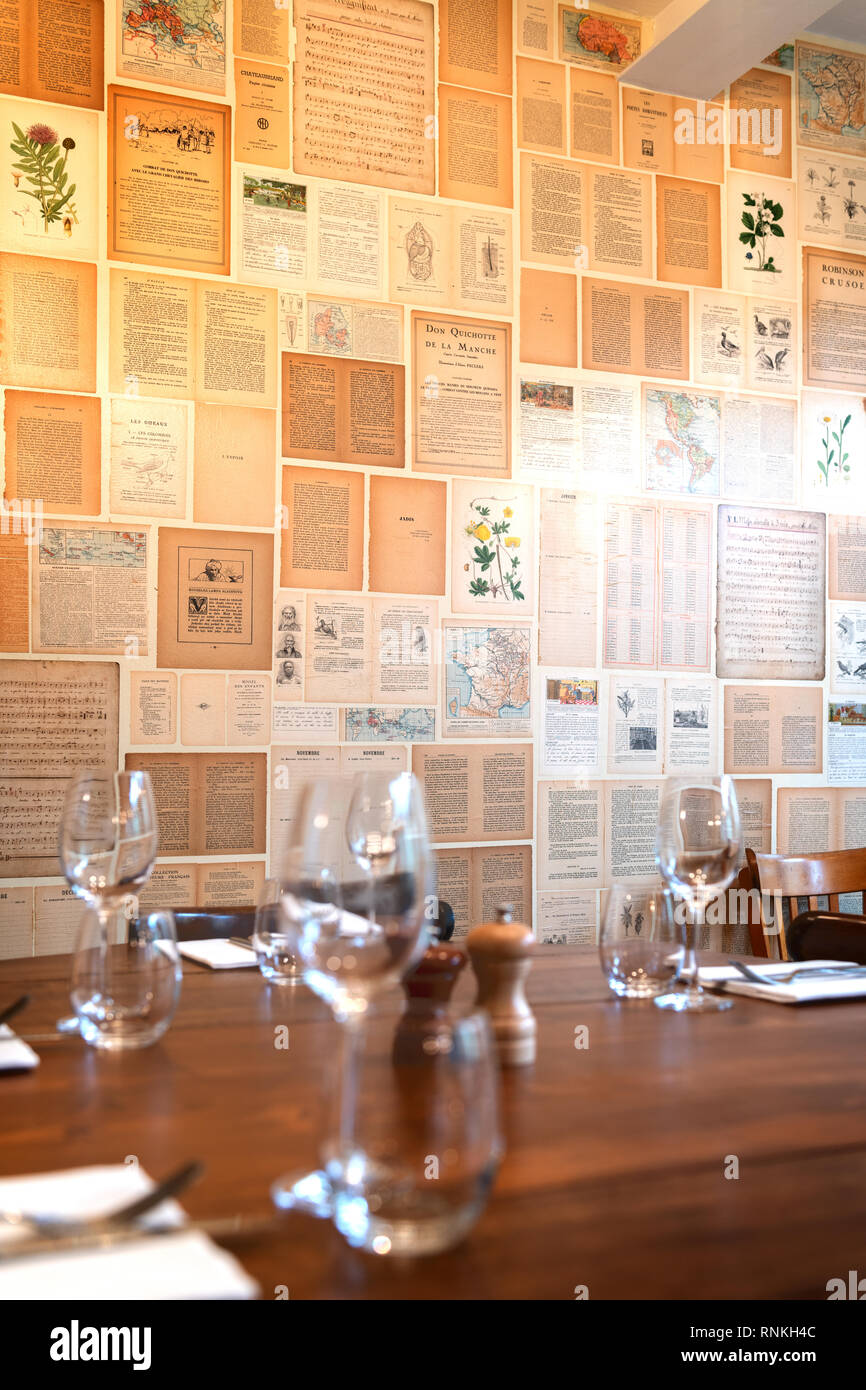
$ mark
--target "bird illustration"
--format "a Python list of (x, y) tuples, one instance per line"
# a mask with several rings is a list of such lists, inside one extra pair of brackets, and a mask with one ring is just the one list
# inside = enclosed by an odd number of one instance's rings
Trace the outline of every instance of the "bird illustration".
[(837, 660), (838, 671), (840, 675), (851, 675), (851, 669), (844, 661)]
[(758, 335), (762, 337), (766, 336), (768, 331), (767, 326), (759, 319), (757, 315), (754, 315), (755, 328)]

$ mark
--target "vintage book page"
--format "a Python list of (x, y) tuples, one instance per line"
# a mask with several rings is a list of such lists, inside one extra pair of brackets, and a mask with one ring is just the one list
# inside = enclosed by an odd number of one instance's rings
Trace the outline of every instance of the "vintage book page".
[(862, 250), (866, 241), (866, 221), (860, 214), (866, 200), (866, 161), (848, 158), (842, 163), (832, 155), (800, 149), (798, 160), (798, 235), (800, 240), (810, 243), (822, 243)]
[(513, 205), (512, 176), (512, 102), (509, 96), (485, 94), (459, 87), (439, 85), (439, 192), (441, 196), (464, 201), (509, 207)]
[(702, 384), (737, 388), (746, 386), (746, 326), (747, 300), (742, 296), (725, 293), (718, 290), (696, 288), (693, 295), (693, 314), (692, 335), (694, 359), (694, 379)]
[(439, 76), (441, 81), (488, 91), (510, 93), (512, 88), (512, 4), (507, 0), (441, 0), (439, 8)]
[[(803, 328), (804, 340), (803, 385), (861, 392), (866, 391), (866, 257), (839, 251), (823, 251), (806, 247), (803, 251)], [(840, 323), (844, 323), (844, 333), (840, 333)]]
[(273, 584), (273, 536), (269, 534), (160, 527), (158, 549), (157, 665), (161, 667), (207, 669), (271, 669), (271, 611)]
[(718, 703), (717, 699), (718, 683), (709, 679), (702, 680), (686, 677), (670, 677), (665, 683), (665, 749), (664, 772), (670, 776), (684, 776), (714, 774), (718, 771)]
[(653, 502), (612, 502), (607, 503), (604, 527), (604, 567), (603, 666), (653, 669), (655, 665), (658, 599), (657, 550), (658, 514)]
[(524, 267), (521, 271), (520, 288), (520, 338), (519, 355), (521, 361), (573, 368), (577, 366), (577, 276), (554, 271), (529, 269)]
[(227, 13), (225, 0), (208, 0), (207, 7), (177, 8), (170, 5), (141, 3), (137, 0), (125, 0), (116, 7), (117, 19), (116, 62), (119, 75), (164, 86), (178, 86), (223, 94), (225, 90)]
[(389, 234), (390, 298), (404, 302), (504, 314), (512, 313), (512, 239), (510, 213), (393, 199), (389, 202)]
[(657, 872), (655, 862), (656, 831), (663, 784), (658, 780), (608, 781), (603, 783), (603, 822), (605, 827), (604, 884), (611, 885), (626, 880), (654, 877)]
[(560, 889), (600, 885), (603, 869), (602, 783), (581, 781), (541, 781), (538, 785), (538, 886), (542, 889)]
[[(375, 361), (403, 362), (403, 310), (394, 304), (327, 299), (311, 294), (306, 297), (306, 308), (301, 307), (301, 332), (306, 325), (306, 348), (310, 353), (341, 357), (346, 356)], [(304, 341), (293, 345), (296, 351), (304, 351)], [(287, 332), (285, 346), (291, 346)]]
[(518, 57), (516, 100), (517, 122), (517, 143), (522, 148), (555, 155), (565, 155), (567, 151), (566, 120), (566, 69), (559, 64)]
[(290, 702), (298, 702), (303, 699), (306, 643), (305, 638), (307, 597), (305, 593), (278, 589), (274, 598), (273, 669), (274, 695), (274, 727), (291, 727), (287, 721), (285, 706)]
[(553, 481), (558, 478), (566, 482), (572, 478), (578, 450), (578, 413), (575, 400), (575, 386), (562, 380), (536, 379), (521, 376), (519, 406), (519, 451), (521, 476)]
[(187, 746), (224, 746), (226, 742), (226, 676), (222, 673), (183, 673), (180, 678), (180, 742)]
[(482, 610), (500, 610), (512, 616), (532, 616), (535, 611), (535, 502), (533, 489), (525, 485), (484, 484), (456, 478), (452, 484), (451, 609), (453, 613), (478, 613)]
[(503, 477), (510, 477), (510, 386), (511, 330), (509, 324), (412, 312), (413, 467), (423, 471)]
[(826, 718), (827, 738), (827, 758), (826, 773), (828, 782), (832, 785), (856, 786), (862, 789), (866, 783), (866, 703), (829, 701), (827, 708)]
[(423, 744), (414, 746), (412, 752), (412, 770), (422, 784), (431, 838), (434, 842), (529, 839), (533, 833), (533, 752), (531, 744), (518, 745), (447, 747)]
[(183, 910), (201, 906), (198, 887), (198, 871), (201, 866), (191, 863), (172, 861), (166, 863), (157, 861), (149, 878), (137, 894), (138, 915), (160, 910)]
[(521, 249), (523, 258), (544, 264), (646, 278), (652, 276), (652, 179), (647, 175), (525, 154), (521, 154)]
[(289, 9), (257, 0), (233, 0), (233, 48), (236, 55), (264, 62), (287, 65), (289, 60)]
[(230, 274), (231, 217), (230, 213), (231, 109), (226, 106), (186, 98), (110, 86), (108, 95), (109, 220), (108, 229), (108, 258), (224, 275)]
[(81, 919), (81, 901), (69, 886), (36, 887), (34, 891), (35, 943), (34, 955), (38, 956), (47, 954), (70, 953), (74, 950)]
[(658, 176), (656, 182), (657, 246), (657, 278), (662, 281), (708, 287), (721, 287), (721, 229), (720, 190), (718, 185)]
[(730, 85), (730, 107), (732, 130), (730, 160), (731, 168), (790, 179), (792, 173), (791, 96), (791, 77), (782, 71), (771, 72), (758, 68), (753, 68)]
[(188, 430), (189, 406), (181, 403), (172, 404), (126, 396), (111, 398), (110, 479), (109, 493), (111, 513), (146, 516), (150, 518), (184, 518), (186, 511)]
[(40, 4), (34, 8), (31, 0), (3, 0), (3, 28), (0, 38), (1, 92), (39, 100), (58, 101), (65, 105), (101, 110), (103, 106), (103, 26), (104, 0), (65, 0), (61, 3)]
[(389, 477), (374, 474), (370, 476), (369, 563), (369, 586), (371, 590), (389, 593), (409, 593), (445, 595), (446, 483), (418, 478)]
[(0, 892), (0, 959), (31, 957), (34, 953), (34, 887), (4, 887)]
[(360, 188), (328, 179), (315, 185), (315, 280), (324, 292), (332, 295), (379, 297), (385, 268), (382, 239), (383, 215), (383, 198), (380, 190)]
[(438, 657), (438, 606), (435, 600), (395, 598), (370, 599), (372, 615), (372, 663), (370, 699), (373, 703), (392, 704), (398, 702), (425, 705), (435, 703), (438, 693), (439, 662)]
[(78, 392), (96, 391), (96, 265), (0, 252), (0, 301), (4, 305), (2, 331), (0, 335), (0, 376), (6, 385)]
[(823, 771), (822, 752), (822, 691), (819, 687), (725, 685), (724, 690), (724, 767), (726, 772), (738, 774), (819, 774)]
[(17, 652), (26, 653), (29, 649), (29, 558), (33, 547), (30, 537), (25, 533), (5, 533), (0, 529), (0, 591), (3, 595), (3, 601), (0, 605), (0, 650), (9, 653)]
[(504, 902), (512, 903), (516, 919), (531, 925), (532, 911), (532, 850), (530, 845), (519, 845), (437, 850), (435, 855), (438, 897), (452, 907), (455, 917), (454, 939), (464, 938), (474, 925), (495, 919), (496, 910)]
[(768, 397), (727, 395), (722, 412), (724, 495), (748, 501), (794, 503), (797, 493), (797, 406), (795, 401)]
[(540, 514), (539, 637), (538, 658), (541, 665), (565, 664), (593, 669), (596, 663), (596, 638), (598, 615), (598, 505), (594, 496), (565, 489), (546, 488), (541, 490)]
[[(734, 783), (740, 815), (742, 846), (752, 848), (758, 853), (770, 853), (772, 849), (773, 784), (771, 778), (736, 778)], [(739, 866), (746, 862), (743, 853)]]
[(433, 195), (435, 141), (428, 136), (428, 124), (434, 112), (434, 13), (432, 5), (414, 0), (373, 1), (362, 9), (345, 7), (339, 0), (295, 0), (292, 17), (297, 36), (293, 76), (293, 164), (297, 172)]
[(689, 306), (687, 290), (652, 288), (584, 276), (582, 283), (582, 365), (586, 370), (621, 372), (642, 376), (687, 379), (689, 355)]
[(536, 937), (541, 945), (596, 945), (598, 933), (598, 917), (597, 896), (595, 891), (556, 891), (552, 892), (539, 892), (537, 896), (537, 920)]
[(845, 516), (829, 515), (828, 520), (829, 582), (829, 595), (830, 599), (857, 600), (866, 600), (866, 516)]
[(290, 157), (289, 111), (290, 103), (288, 68), (236, 59), (234, 64), (235, 80), (235, 134), (234, 157), (236, 161), (283, 169), (289, 167)]
[(797, 308), (795, 304), (749, 298), (746, 302), (747, 310), (747, 388), (754, 390), (765, 390), (774, 394), (797, 394)]
[(607, 772), (660, 776), (664, 768), (665, 688), (662, 677), (645, 677), (633, 678), (614, 676), (609, 678), (608, 708), (609, 712), (607, 762)]
[(823, 513), (721, 505), (718, 518), (717, 675), (722, 679), (823, 680), (825, 671), (825, 517)]
[(830, 665), (829, 669), (830, 689), (835, 693), (865, 692), (866, 688), (866, 605), (855, 603), (836, 603), (831, 604), (829, 629), (830, 639)]
[(372, 615), (370, 598), (311, 594), (306, 602), (306, 627), (302, 649), (304, 661), (304, 699), (312, 703), (330, 703), (371, 696), (373, 656)]
[(622, 86), (623, 148), (625, 165), (683, 179), (694, 179), (721, 184), (724, 180), (725, 111), (723, 103), (704, 103), (700, 106), (693, 100)]
[[(0, 146), (0, 179), (5, 187), (0, 224), (0, 247), (30, 255), (58, 256), (93, 261), (97, 259), (100, 226), (98, 117), (92, 112), (70, 107), (14, 101), (10, 98), (2, 102), (6, 138)], [(40, 143), (33, 139), (33, 131), (40, 135)]]
[(276, 449), (276, 413), (239, 406), (202, 405), (195, 411), (193, 517), (196, 522), (265, 527), (272, 526), (275, 512), (274, 461)]
[(288, 466), (283, 468), (282, 502), (284, 510), (280, 580), (282, 587), (358, 590), (362, 588), (363, 562), (364, 476), (355, 472)]
[(270, 742), (271, 702), (271, 679), (269, 675), (228, 673), (227, 678), (227, 722), (226, 741), (229, 746), (266, 745)]
[(401, 365), (286, 353), (282, 354), (282, 456), (398, 468), (404, 467), (405, 370)]
[(555, 21), (555, 0), (517, 0), (515, 28), (515, 43), (518, 50), (542, 56), (555, 57), (554, 29)]
[(864, 789), (779, 787), (777, 795), (777, 819), (776, 852), (791, 855), (860, 848), (866, 839), (866, 793)]
[(659, 522), (661, 549), (659, 560), (659, 628), (657, 638), (657, 664), (661, 670), (674, 669), (709, 672), (711, 659), (711, 634), (710, 621), (712, 578), (712, 509), (696, 505), (689, 507), (660, 504)]
[(443, 643), (445, 667), (443, 686), (443, 736), (462, 738), (529, 737), (532, 730), (531, 670), (532, 629), (528, 625), (506, 624), (497, 618), (489, 626), (467, 620), (443, 623)]
[(727, 283), (729, 289), (754, 296), (793, 298), (796, 293), (796, 235), (795, 192), (794, 183), (757, 174), (730, 171), (726, 183), (727, 230)]
[(5, 394), (5, 499), (39, 499), (44, 512), (75, 516), (98, 515), (101, 509), (101, 403), (97, 397), (7, 390)]
[(572, 65), (569, 69), (569, 104), (568, 108), (569, 150), (571, 157), (609, 164), (619, 164), (619, 87), (615, 76), (587, 70)]
[(640, 397), (635, 385), (617, 385), (603, 376), (597, 381), (587, 380), (578, 387), (579, 443), (579, 478), (582, 484), (602, 492), (628, 493), (640, 487)]
[(266, 844), (267, 755), (263, 753), (127, 753), (126, 770), (139, 769), (150, 773), (159, 819), (161, 857), (180, 857), (228, 854), (265, 854)]
[(200, 280), (196, 282), (196, 306), (195, 373), (197, 398), (217, 403), (275, 408), (277, 404), (276, 289)]
[(32, 580), (32, 645), (35, 652), (114, 654), (137, 657), (148, 655), (147, 592), (147, 569), (148, 529), (122, 530), (100, 525), (84, 526), (60, 522), (43, 528), (38, 548), (34, 550)]
[[(282, 283), (302, 286), (310, 280), (312, 209), (313, 194), (311, 186), (263, 175), (253, 170), (246, 169), (239, 171), (235, 189), (235, 206), (239, 221), (240, 241), (240, 266), (245, 280), (257, 283), (273, 284), (276, 278)], [(304, 344), (298, 339), (297, 328), (291, 333), (281, 314), (280, 326), (288, 340), (285, 345), (301, 350)]]
[(0, 848), (0, 876), (17, 877), (57, 875), (57, 834), (67, 782), (72, 772), (84, 767), (113, 770), (117, 767), (118, 737), (119, 666), (112, 662), (16, 660), (0, 661), (0, 818), (4, 827)]
[(136, 746), (143, 745), (174, 744), (177, 736), (177, 686), (178, 678), (175, 672), (152, 672), (135, 669), (130, 672), (130, 743)]
[(546, 775), (556, 777), (584, 777), (599, 774), (601, 761), (599, 684), (597, 680), (569, 674), (545, 677), (542, 684), (543, 712), (542, 769)]
[(259, 902), (265, 879), (265, 865), (263, 861), (250, 861), (196, 866), (197, 874), (197, 889), (196, 906), (200, 903), (207, 909), (248, 905), (253, 906)]

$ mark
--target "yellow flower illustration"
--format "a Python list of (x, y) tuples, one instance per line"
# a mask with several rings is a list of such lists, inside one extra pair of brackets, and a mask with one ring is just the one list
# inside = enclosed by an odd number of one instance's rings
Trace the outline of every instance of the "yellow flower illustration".
[(513, 511), (511, 508), (506, 506), (504, 509), (504, 517), (508, 518), (512, 517)]
[(491, 536), (490, 528), (482, 522), (482, 523), (475, 527), (474, 534), (477, 539), (483, 541), (487, 541)]
[(516, 548), (520, 546), (520, 537), (507, 537), (504, 542), (506, 547), (514, 547)]

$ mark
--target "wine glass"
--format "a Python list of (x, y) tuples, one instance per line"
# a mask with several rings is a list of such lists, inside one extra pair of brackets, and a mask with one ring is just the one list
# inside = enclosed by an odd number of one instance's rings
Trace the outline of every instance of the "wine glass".
[(684, 899), (688, 918), (685, 924), (685, 956), (682, 974), (687, 978), (686, 989), (657, 996), (653, 1002), (659, 1007), (681, 1011), (717, 1011), (732, 1007), (730, 999), (707, 993), (700, 986), (697, 963), (696, 937), (705, 922), (707, 902), (729, 886), (735, 874), (741, 839), (739, 810), (733, 780), (727, 776), (692, 781), (684, 780), (671, 783), (662, 797), (656, 845), (656, 862), (661, 876), (672, 890)]
[[(292, 952), (299, 958), (306, 984), (330, 1005), (343, 1037), (337, 1134), (324, 1155), (324, 1169), (298, 1179), (290, 1176), (279, 1180), (271, 1190), (279, 1207), (299, 1208), (320, 1216), (335, 1216), (350, 1173), (357, 1180), (367, 1169), (354, 1141), (358, 1065), (365, 1038), (365, 1017), (373, 998), (398, 980), (423, 952), (425, 912), (434, 894), (434, 871), (421, 789), (412, 774), (363, 774), (354, 783), (347, 816), (332, 779), (311, 779), (302, 792), (287, 873), (283, 877), (284, 923)], [(339, 879), (342, 835), (362, 873)]]
[[(81, 1031), (89, 1042), (87, 1020), (94, 1010), (94, 1017), (122, 1019), (124, 1008), (114, 997), (111, 978), (115, 961), (109, 949), (127, 941), (130, 901), (149, 877), (157, 855), (158, 833), (156, 806), (149, 774), (142, 771), (119, 772), (83, 769), (73, 775), (67, 788), (59, 831), (59, 861), (64, 876), (77, 895), (84, 899), (88, 908), (80, 925), (73, 963), (73, 1017), (60, 1020), (58, 1030), (65, 1032)], [(171, 952), (171, 931), (161, 923), (156, 930)], [(140, 952), (137, 958), (140, 965), (145, 956)]]

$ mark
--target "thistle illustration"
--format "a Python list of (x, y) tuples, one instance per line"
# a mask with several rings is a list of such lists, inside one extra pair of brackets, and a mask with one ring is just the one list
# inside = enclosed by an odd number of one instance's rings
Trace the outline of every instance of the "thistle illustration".
[(75, 183), (67, 185), (67, 163), (69, 155), (75, 147), (75, 141), (69, 136), (60, 141), (56, 130), (44, 123), (38, 122), (28, 127), (26, 133), (13, 121), (14, 140), (10, 142), (10, 148), (19, 158), (13, 165), (13, 178), (17, 188), (22, 178), (33, 187), (19, 190), (35, 199), (40, 206), (46, 232), (52, 223), (64, 220), (64, 225), (69, 218), (77, 222), (75, 207), (71, 200), (76, 188)]
[(617, 703), (627, 721), (635, 704), (635, 699), (627, 688), (617, 696)]

